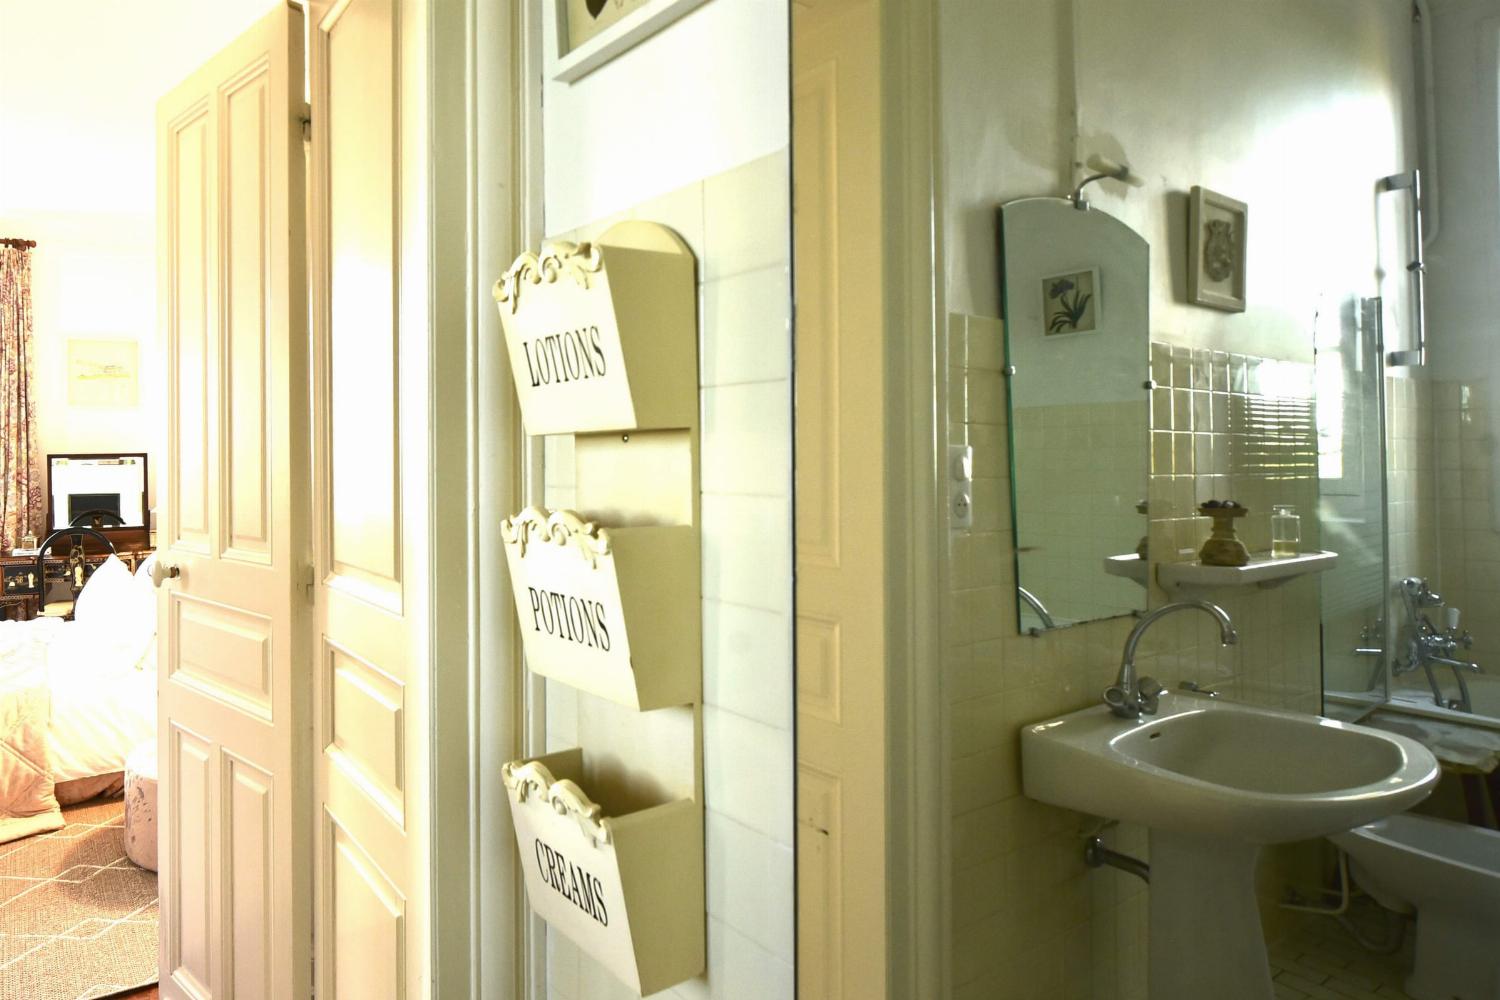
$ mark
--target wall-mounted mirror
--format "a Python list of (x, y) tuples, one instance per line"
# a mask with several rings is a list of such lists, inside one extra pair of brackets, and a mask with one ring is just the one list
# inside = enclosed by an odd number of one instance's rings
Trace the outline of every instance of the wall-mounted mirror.
[(76, 522), (106, 530), (117, 528), (144, 529), (147, 525), (147, 457), (145, 453), (122, 453), (118, 454), (53, 454), (48, 456), (48, 510), (47, 523), (49, 531), (69, 527)]
[(1002, 297), (1009, 367), (1009, 417), (1019, 622), (1023, 633), (1130, 614), (1147, 606), (1147, 564), (1145, 552), (1148, 457), (1149, 271), (1149, 245), (1139, 234), (1113, 216), (1057, 198), (1034, 198), (1007, 203), (1000, 211)]

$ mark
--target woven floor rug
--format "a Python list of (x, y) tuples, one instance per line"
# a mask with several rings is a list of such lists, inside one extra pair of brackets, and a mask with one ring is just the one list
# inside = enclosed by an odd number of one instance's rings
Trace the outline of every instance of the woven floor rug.
[(128, 861), (123, 848), (123, 799), (98, 799), (63, 808), (66, 827), (0, 846), (0, 1000), (86, 1000), (157, 982), (157, 875)]

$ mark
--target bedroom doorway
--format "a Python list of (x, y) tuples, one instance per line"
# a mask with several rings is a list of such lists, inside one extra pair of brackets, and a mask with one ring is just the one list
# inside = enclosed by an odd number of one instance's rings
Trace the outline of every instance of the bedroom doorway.
[[(477, 643), (474, 448), (467, 391), (478, 379), (467, 367), (479, 320), (495, 268), (470, 259), (465, 227), (475, 224), (463, 157), (433, 158), (433, 148), (460, 149), (481, 96), (464, 61), (474, 17), (512, 19), (483, 1), (351, 0), (286, 5), (282, 0), (157, 0), (76, 20), (26, 4), (0, 4), (0, 54), (52, 48), (52, 59), (30, 56), (23, 118), (9, 83), (0, 106), (6, 131), (64, 176), (50, 196), (76, 224), (77, 238), (66, 242), (43, 214), (8, 215), (16, 201), (9, 156), (0, 196), (0, 232), (41, 237), (47, 288), (36, 336), (66, 344), (84, 320), (119, 340), (138, 331), (142, 423), (116, 426), (113, 441), (44, 451), (149, 450), (161, 587), (150, 589), (151, 621), (160, 621), (160, 669), (138, 671), (150, 680), (151, 744), (158, 750), (162, 905), (161, 995), (303, 996), (317, 992), (371, 996), (467, 995), (481, 976), (507, 976), (514, 954), (509, 852), (471, 834), (474, 812), (504, 808), (488, 759), (505, 757), (509, 649), (490, 659), (481, 708)], [(266, 14), (250, 34), (276, 42), (190, 77), (197, 96), (154, 105), (208, 55)], [(139, 212), (119, 242), (99, 235), (124, 205)], [(74, 284), (61, 272), (92, 252)], [(484, 743), (472, 734), (481, 723), (502, 732)]]
[(463, 242), (436, 225), (437, 192), (464, 164), (428, 165), (440, 98), (436, 52), (463, 47), (461, 10), (383, 0), (314, 1), (276, 9), (161, 101), (158, 114), (160, 300), (167, 373), (167, 457), (159, 556), (161, 599), (162, 996), (389, 997), (466, 993), (472, 963), (468, 831), (468, 767), (469, 553), (436, 540), (469, 531), (463, 393), (433, 389), (467, 382), (465, 328), (439, 320), (464, 308), (463, 292), (435, 276), (464, 271)]

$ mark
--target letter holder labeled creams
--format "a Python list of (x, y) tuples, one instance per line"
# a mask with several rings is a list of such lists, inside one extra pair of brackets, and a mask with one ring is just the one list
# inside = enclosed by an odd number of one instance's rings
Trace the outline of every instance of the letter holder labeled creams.
[(643, 997), (699, 975), (705, 967), (700, 496), (695, 257), (678, 235), (654, 222), (630, 221), (612, 226), (595, 244), (555, 242), (518, 258), (494, 289), (527, 434), (574, 434), (574, 511), (528, 508), (500, 525), (528, 669), (577, 690), (573, 710), (577, 749), (508, 763), (502, 768), (532, 909)]
[(677, 800), (609, 817), (577, 785), (583, 778), (583, 752), (573, 748), (528, 762), (511, 762), (503, 768), (530, 904), (536, 913), (644, 997), (699, 974), (705, 965), (703, 834), (701, 806), (691, 799)]
[(699, 548), (697, 530), (690, 526), (648, 526), (601, 529), (566, 510), (550, 513), (530, 508), (502, 522), (501, 529), (528, 666), (533, 671), (634, 709), (643, 710), (697, 703), (701, 694), (701, 616), (699, 596)]

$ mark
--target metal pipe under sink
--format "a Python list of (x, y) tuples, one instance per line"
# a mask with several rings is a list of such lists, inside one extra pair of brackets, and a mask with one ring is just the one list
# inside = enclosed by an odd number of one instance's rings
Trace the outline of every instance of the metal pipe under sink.
[(1085, 839), (1084, 859), (1087, 867), (1096, 868), (1107, 866), (1115, 868), (1137, 877), (1150, 884), (1150, 867), (1148, 863), (1108, 848), (1104, 845), (1100, 836), (1096, 835)]

